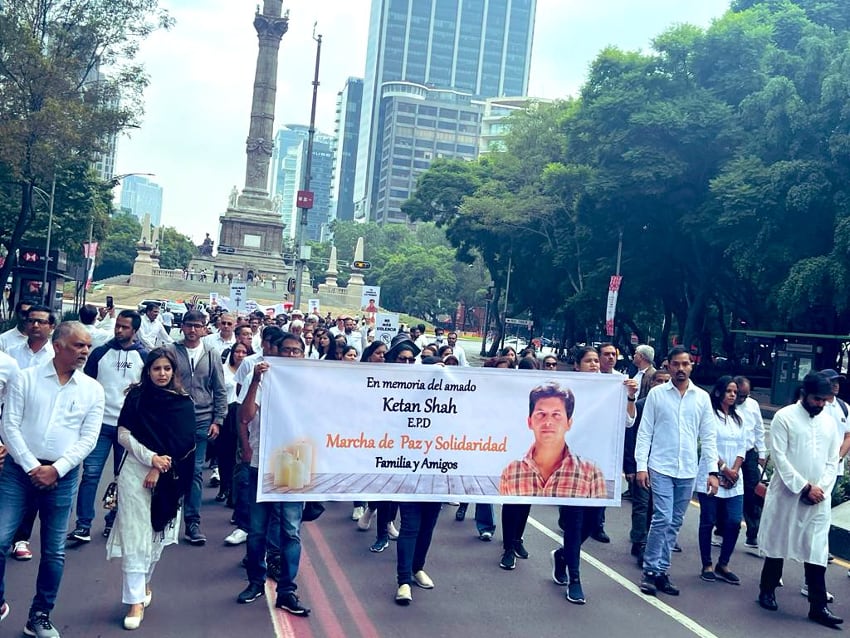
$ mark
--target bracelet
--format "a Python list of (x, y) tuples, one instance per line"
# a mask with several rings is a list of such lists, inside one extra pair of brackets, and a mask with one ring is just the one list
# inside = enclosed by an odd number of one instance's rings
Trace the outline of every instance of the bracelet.
[(636, 402), (636, 398), (632, 397), (627, 397), (627, 401), (630, 402)]

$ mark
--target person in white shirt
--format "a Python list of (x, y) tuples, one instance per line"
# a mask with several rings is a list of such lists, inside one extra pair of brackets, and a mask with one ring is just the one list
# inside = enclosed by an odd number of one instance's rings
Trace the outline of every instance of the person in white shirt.
[[(35, 596), (31, 604), (24, 632), (32, 636), (59, 636), (50, 620), (63, 574), (67, 524), (77, 484), (80, 465), (96, 444), (104, 409), (104, 392), (101, 386), (82, 372), (91, 344), (89, 333), (80, 322), (63, 322), (57, 327), (52, 338), (56, 357), (42, 365), (23, 370), (10, 384), (3, 414), (3, 432), (10, 455), (0, 476), (0, 547), (8, 548), (29, 503), (35, 503), (40, 517), (41, 555)], [(5, 554), (0, 554), (0, 615), (5, 617), (10, 611), (4, 598)]]
[(17, 363), (19, 368), (23, 369), (42, 364), (52, 359), (54, 355), (53, 348), (50, 342), (50, 336), (55, 323), (55, 318), (47, 306), (34, 305), (27, 310), (25, 322), (26, 324), (27, 340), (16, 345), (9, 349), (8, 353)]
[(96, 323), (98, 319), (98, 310), (94, 305), (86, 304), (80, 308), (79, 316), (81, 322), (89, 332), (92, 338), (92, 348), (96, 348), (104, 344), (113, 338), (114, 316), (114, 308), (108, 309), (107, 313), (99, 323)]
[(761, 502), (754, 492), (755, 487), (761, 479), (761, 471), (766, 462), (766, 452), (764, 423), (762, 418), (761, 409), (757, 401), (750, 396), (751, 384), (747, 377), (737, 376), (733, 378), (738, 389), (736, 400), (736, 409), (744, 423), (746, 434), (746, 453), (744, 463), (741, 468), (743, 483), (743, 516), (746, 526), (746, 536), (745, 545), (750, 548), (757, 548), (757, 540), (759, 524), (761, 513)]
[(174, 320), (174, 315), (166, 305), (164, 311), (161, 315), (162, 322), (165, 329), (169, 335), (173, 326)]
[[(698, 464), (697, 453), (699, 440), (702, 454), (707, 458), (717, 458), (715, 418), (708, 393), (689, 381), (692, 365), (690, 353), (678, 345), (670, 351), (668, 357), (671, 380), (650, 390), (645, 405), (635, 447), (636, 480), (643, 488), (651, 488), (653, 497), (653, 513), (644, 555), (643, 575), (639, 586), (643, 593), (654, 595), (658, 591), (671, 595), (679, 595), (679, 590), (671, 582), (667, 573), (671, 562), (671, 554), (693, 493)], [(711, 496), (717, 493), (719, 482), (717, 472), (709, 472), (706, 484), (706, 493)]]
[(448, 333), (446, 337), (448, 345), (452, 347), (454, 356), (458, 359), (459, 365), (467, 368), (469, 365), (465, 352), (462, 346), (457, 343), (458, 337), (456, 332), (453, 331)]
[(15, 307), (16, 325), (10, 329), (0, 334), (0, 351), (7, 352), (13, 346), (19, 343), (26, 341), (27, 337), (26, 332), (26, 314), (31, 304), (27, 302), (19, 301)]
[(150, 351), (159, 346), (173, 343), (173, 340), (168, 333), (159, 317), (160, 309), (160, 305), (154, 302), (150, 302), (145, 305), (144, 312), (141, 317), (141, 324), (138, 334), (138, 338), (142, 343), (146, 350)]
[(0, 405), (1, 407), (5, 399), (8, 384), (16, 377), (20, 370), (20, 369), (15, 360), (4, 352), (0, 352)]
[(236, 321), (234, 316), (228, 313), (224, 313), (219, 317), (218, 324), (219, 328), (217, 332), (207, 335), (202, 338), (203, 342), (210, 348), (215, 350), (222, 354), (236, 342), (236, 338), (234, 332)]

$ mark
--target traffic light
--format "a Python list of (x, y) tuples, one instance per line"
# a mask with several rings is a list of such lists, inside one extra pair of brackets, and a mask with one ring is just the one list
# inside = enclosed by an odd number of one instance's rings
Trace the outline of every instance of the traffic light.
[(288, 279), (287, 285), (287, 289), (289, 293), (295, 293), (296, 289), (296, 280), (293, 276)]
[(352, 261), (352, 268), (359, 270), (366, 270), (371, 268), (371, 263), (367, 261)]

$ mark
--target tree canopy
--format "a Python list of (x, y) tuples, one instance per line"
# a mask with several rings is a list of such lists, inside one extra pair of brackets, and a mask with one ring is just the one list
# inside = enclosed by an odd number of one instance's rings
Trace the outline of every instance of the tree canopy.
[(511, 263), (509, 314), (528, 312), (536, 319), (559, 318), (569, 341), (601, 336), (608, 279), (615, 272), (619, 240), (622, 236), (621, 287), (617, 319), (622, 342), (634, 331), (642, 341), (650, 331), (666, 345), (671, 335), (710, 354), (719, 342), (729, 347), (728, 328), (743, 325), (765, 330), (850, 334), (850, 310), (843, 288), (850, 277), (850, 191), (850, 3), (829, 0), (739, 0), (707, 29), (678, 24), (655, 37), (651, 52), (627, 52), (611, 46), (598, 54), (578, 97), (552, 105), (540, 104), (511, 117), (505, 153), (490, 154), (476, 162), (438, 161), (420, 179), (416, 192), (403, 208), (413, 219), (432, 221), (444, 229), (460, 261), (479, 254), (502, 295)]

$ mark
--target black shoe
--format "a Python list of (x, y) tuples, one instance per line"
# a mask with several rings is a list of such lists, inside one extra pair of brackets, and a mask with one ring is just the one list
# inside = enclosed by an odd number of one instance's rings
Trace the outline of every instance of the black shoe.
[(384, 551), (389, 545), (389, 541), (388, 537), (381, 537), (376, 540), (369, 548), (370, 551), (374, 553), (379, 553)]
[(656, 582), (655, 583), (657, 591), (673, 596), (677, 596), (680, 594), (680, 590), (672, 584), (667, 573), (663, 574), (659, 574), (656, 578)]
[(740, 578), (736, 575), (730, 571), (724, 566), (718, 565), (715, 571), (716, 578), (718, 579), (734, 585), (740, 585)]
[(503, 553), (499, 564), (500, 568), (507, 570), (512, 570), (516, 568), (516, 556), (514, 550), (505, 550)]
[(710, 564), (702, 569), (700, 577), (703, 581), (710, 582), (716, 582), (717, 576), (711, 566)]
[(566, 595), (566, 599), (570, 602), (574, 604), (582, 605), (586, 603), (581, 584), (579, 580), (575, 580), (569, 583)]
[(682, 553), (682, 549), (678, 542), (677, 541), (672, 549), (673, 554), (674, 553)]
[(514, 542), (513, 552), (517, 558), (524, 559), (529, 559), (529, 552), (525, 549), (522, 538), (519, 540)]
[(820, 610), (810, 610), (808, 614), (809, 619), (817, 623), (825, 626), (834, 628), (843, 623), (843, 619), (835, 615), (824, 605)]
[(113, 527), (111, 524), (106, 524), (105, 526), (102, 534), (104, 538), (109, 538), (110, 535)]
[(779, 608), (775, 596), (775, 592), (771, 591), (761, 591), (758, 598), (758, 604), (763, 608), (770, 611), (777, 611)]
[(632, 543), (630, 552), (633, 557), (637, 557), (642, 553), (643, 549), (643, 543)]
[(251, 583), (237, 596), (237, 602), (241, 604), (247, 604), (253, 602), (264, 595), (264, 587), (261, 585)]
[(568, 585), (567, 568), (566, 560), (564, 555), (563, 548), (559, 548), (554, 550), (550, 553), (550, 557), (552, 565), (552, 578), (555, 584), (563, 586)]
[(267, 561), (266, 572), (267, 577), (271, 579), (276, 582), (280, 580), (282, 573), (282, 569), (280, 563), (276, 561)]
[(611, 541), (610, 537), (607, 534), (604, 529), (600, 528), (590, 536), (596, 541), (602, 543), (610, 543)]
[(205, 544), (207, 539), (201, 532), (199, 523), (191, 523), (187, 525), (184, 535), (184, 539), (187, 540), (190, 544), (199, 546)]
[(639, 585), (640, 589), (644, 594), (651, 595), (655, 595), (657, 590), (656, 582), (657, 578), (655, 573), (651, 571), (643, 572), (641, 581)]
[(215, 496), (215, 501), (220, 503), (225, 501), (229, 498), (229, 494), (226, 492), (220, 492)]
[(67, 540), (74, 542), (81, 543), (87, 543), (91, 541), (91, 536), (89, 528), (77, 527), (68, 535)]
[(294, 615), (303, 616), (309, 615), (310, 609), (303, 606), (294, 592), (278, 595), (275, 605), (276, 608), (280, 608)]
[(456, 512), (455, 517), (456, 521), (464, 521), (467, 510), (468, 505), (461, 504), (458, 508)]

